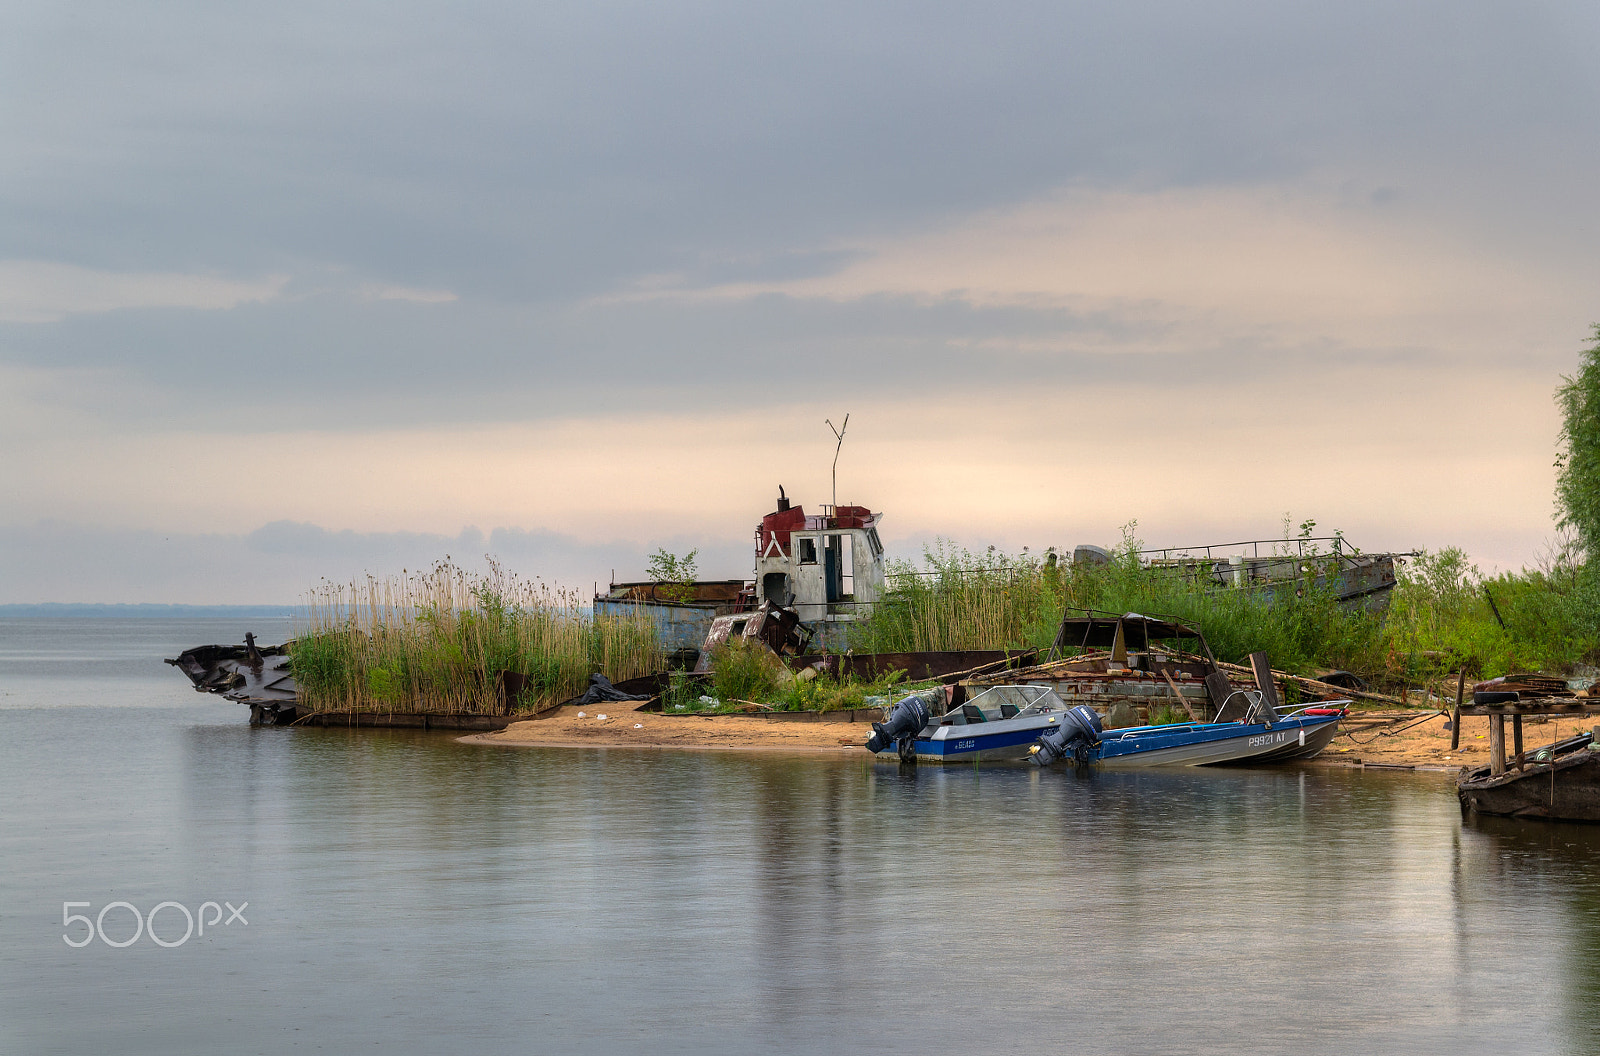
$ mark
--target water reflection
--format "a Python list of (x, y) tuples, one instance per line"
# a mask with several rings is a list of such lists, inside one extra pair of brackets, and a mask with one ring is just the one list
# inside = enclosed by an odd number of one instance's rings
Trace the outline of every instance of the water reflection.
[[(1521, 949), (1541, 947), (1562, 961), (1562, 969), (1534, 994), (1545, 999), (1557, 998), (1566, 1036), (1592, 1038), (1600, 1028), (1600, 826), (1561, 822), (1529, 821), (1464, 813), (1460, 837), (1460, 863), (1456, 871), (1463, 947), (1482, 933), (1469, 920), (1474, 913), (1513, 913), (1536, 905), (1546, 912), (1522, 922), (1514, 943)], [(1512, 901), (1512, 908), (1485, 905), (1488, 899)], [(1554, 916), (1553, 926), (1545, 926), (1547, 913)]]
[[(108, 709), (62, 739), (57, 714), (23, 710), (0, 715), (0, 823), (8, 868), (0, 873), (7, 947), (0, 1011), (16, 1051), (214, 1052), (219, 1037), (246, 1039), (254, 1051), (294, 1051), (309, 1037), (329, 1049), (615, 1052), (1029, 1051), (1258, 1053), (1585, 1051), (1596, 1026), (1594, 982), (1600, 975), (1600, 828), (1461, 819), (1445, 776), (1300, 770), (1073, 773), (1022, 768), (908, 768), (859, 759), (625, 750), (508, 750), (459, 745), (447, 735), (385, 731), (250, 729), (227, 711), (197, 722), (193, 710)], [(68, 951), (50, 926), (64, 898), (156, 900), (250, 899), (251, 930), (178, 950)], [(55, 1016), (61, 992), (94, 992), (99, 1018)]]
[[(287, 852), (286, 892), (311, 875), (331, 909), (322, 927), (371, 927), (364, 906), (375, 896), (404, 915), (404, 928), (383, 930), (391, 945), (449, 949), (462, 904), (534, 920), (470, 939), (514, 963), (529, 941), (553, 954), (524, 963), (531, 982), (563, 965), (593, 986), (618, 973), (653, 995), (646, 1006), (691, 1032), (708, 1017), (732, 1015), (781, 1049), (802, 1048), (883, 1015), (915, 1023), (949, 1015), (946, 994), (977, 991), (986, 999), (945, 1030), (948, 1040), (979, 1047), (1018, 1016), (1050, 1021), (1035, 989), (1081, 980), (1114, 1000), (1074, 1013), (1074, 1022), (1151, 1046), (1177, 1028), (1194, 1037), (1236, 1038), (1241, 1003), (1268, 1014), (1257, 1036), (1310, 1051), (1343, 1045), (1349, 1023), (1306, 1013), (1297, 994), (1328, 991), (1392, 1004), (1374, 1038), (1423, 1047), (1451, 1025), (1486, 1020), (1514, 1033), (1526, 1026), (1527, 998), (1508, 999), (1499, 972), (1565, 979), (1561, 1014), (1550, 1008), (1543, 1042), (1592, 1028), (1595, 894), (1578, 862), (1592, 859), (1591, 834), (1458, 828), (1447, 788), (1437, 781), (1314, 771), (1041, 772), (1030, 768), (933, 769), (719, 754), (469, 750), (436, 735), (355, 731), (248, 731), (194, 731), (194, 774), (211, 781), (186, 799), (197, 804), (243, 793), (249, 862)], [(215, 765), (233, 736), (237, 765)], [(1592, 926), (1576, 936), (1562, 920), (1582, 917)], [(575, 1026), (596, 1011), (578, 1000)]]

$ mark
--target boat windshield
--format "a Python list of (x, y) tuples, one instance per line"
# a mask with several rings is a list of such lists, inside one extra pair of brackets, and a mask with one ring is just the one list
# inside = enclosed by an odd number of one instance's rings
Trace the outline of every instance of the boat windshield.
[(983, 721), (1001, 721), (1061, 711), (1066, 707), (1052, 687), (1044, 685), (1021, 684), (993, 686), (969, 698), (955, 714), (966, 713), (973, 722), (972, 711), (980, 713)]

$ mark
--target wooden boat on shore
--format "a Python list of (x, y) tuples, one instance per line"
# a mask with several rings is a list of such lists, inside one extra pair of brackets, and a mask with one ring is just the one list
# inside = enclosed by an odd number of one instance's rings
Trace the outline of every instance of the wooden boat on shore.
[(1592, 731), (1554, 743), (1531, 753), (1532, 759), (1521, 768), (1509, 768), (1495, 775), (1490, 765), (1464, 771), (1458, 780), (1458, 793), (1463, 810), (1485, 814), (1524, 818), (1600, 822), (1600, 744), (1595, 743)]
[[(1458, 747), (1462, 716), (1486, 716), (1489, 720), (1489, 765), (1460, 771), (1457, 790), (1463, 812), (1523, 818), (1600, 822), (1600, 752), (1592, 730), (1531, 751), (1523, 750), (1523, 720), (1546, 721), (1552, 718), (1595, 719), (1600, 711), (1600, 699), (1564, 691), (1552, 692), (1550, 683), (1560, 681), (1546, 676), (1520, 675), (1477, 685), (1470, 703), (1463, 702), (1460, 688), (1453, 718), (1452, 750)], [(1507, 718), (1511, 720), (1512, 743), (1507, 750)]]

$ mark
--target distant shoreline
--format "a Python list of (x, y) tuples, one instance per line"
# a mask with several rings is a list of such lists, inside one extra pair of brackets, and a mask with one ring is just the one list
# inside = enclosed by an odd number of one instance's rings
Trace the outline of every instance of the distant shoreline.
[(302, 613), (297, 605), (196, 605), (147, 603), (125, 604), (73, 603), (34, 603), (30, 604), (0, 604), (0, 618), (197, 618), (214, 617), (259, 619), (291, 618)]

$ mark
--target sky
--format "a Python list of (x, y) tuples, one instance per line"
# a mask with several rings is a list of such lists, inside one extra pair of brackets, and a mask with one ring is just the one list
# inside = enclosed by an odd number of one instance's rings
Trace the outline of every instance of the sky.
[(880, 510), (890, 555), (915, 558), (934, 539), (1008, 550), (1117, 544), (1127, 527), (1149, 547), (1272, 537), (1309, 519), (1371, 551), (1461, 546), (1486, 571), (1537, 563), (1551, 546), (1558, 415), (1552, 396), (1599, 322), (1600, 8), (1592, 3), (833, 3), (0, 3), (0, 550), (0, 602), (285, 603), (328, 581), (494, 556), (514, 572), (579, 589), (642, 577), (649, 552), (697, 548), (704, 577), (749, 575), (752, 531), (781, 486), (808, 510), (833, 500), (834, 425), (851, 415), (837, 465), (837, 500)]

